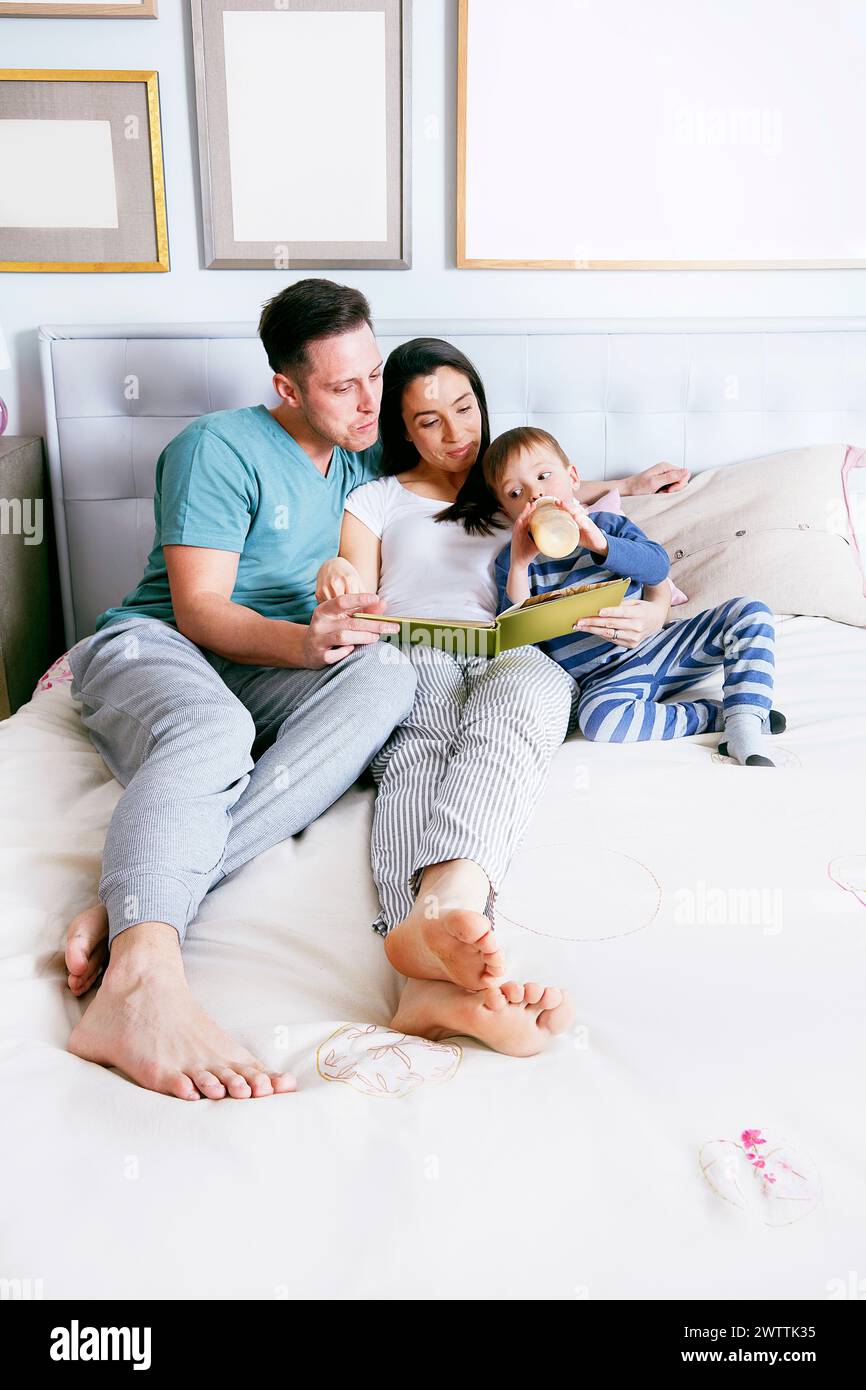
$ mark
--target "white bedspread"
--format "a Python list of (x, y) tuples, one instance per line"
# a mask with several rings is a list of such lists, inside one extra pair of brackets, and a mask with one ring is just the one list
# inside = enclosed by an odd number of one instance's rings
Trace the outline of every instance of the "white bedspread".
[[(269, 1062), (297, 1070), (300, 1092), (261, 1100), (185, 1103), (143, 1091), (117, 1073), (79, 1060), (64, 1049), (82, 1006), (66, 991), (61, 952), (66, 920), (94, 899), (105, 827), (120, 790), (87, 740), (66, 686), (44, 691), (0, 729), (2, 772), (0, 1027), (2, 1118), (0, 1277), (39, 1280), (45, 1297), (266, 1298), (825, 1298), (866, 1277), (863, 1071), (866, 1058), (866, 631), (801, 617), (780, 623), (776, 701), (790, 728), (771, 742), (779, 769), (742, 769), (717, 758), (715, 735), (668, 744), (604, 748), (573, 739), (558, 753), (549, 787), (501, 896), (499, 926), (518, 977), (568, 985), (577, 1000), (579, 1026), (544, 1056), (510, 1060), (465, 1040), (436, 1049), (386, 1034), (399, 987), (369, 926), (376, 908), (366, 860), (371, 794), (354, 789), (301, 837), (265, 854), (207, 899), (184, 951), (192, 991), (219, 1021)], [(709, 1140), (738, 1140), (745, 1127), (782, 1139), (812, 1185), (801, 1202), (748, 1192), (744, 1210), (717, 1196), (703, 1177), (698, 1155)], [(741, 1150), (723, 1146), (737, 1171), (758, 1182)]]

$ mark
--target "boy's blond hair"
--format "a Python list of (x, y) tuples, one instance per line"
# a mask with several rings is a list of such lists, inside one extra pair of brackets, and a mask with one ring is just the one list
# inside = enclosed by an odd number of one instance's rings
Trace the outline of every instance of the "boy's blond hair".
[(506, 431), (493, 440), (483, 456), (482, 465), (485, 481), (490, 488), (495, 491), (509, 464), (517, 454), (539, 447), (546, 447), (558, 457), (567, 470), (570, 466), (570, 461), (557, 440), (548, 432), (540, 427), (528, 426), (519, 426)]

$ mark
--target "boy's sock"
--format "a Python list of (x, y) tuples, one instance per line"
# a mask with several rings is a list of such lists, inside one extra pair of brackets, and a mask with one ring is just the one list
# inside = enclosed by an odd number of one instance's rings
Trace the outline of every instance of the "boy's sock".
[[(762, 722), (762, 733), (774, 735), (783, 732), (787, 726), (786, 716), (780, 711), (772, 709)], [(718, 749), (719, 754), (723, 756), (735, 756), (729, 750), (728, 741), (719, 742)], [(762, 765), (774, 765), (764, 758)], [(726, 733), (729, 726), (726, 721), (725, 728)]]
[(725, 717), (724, 729), (726, 736), (725, 755), (732, 758), (741, 765), (773, 766), (772, 761), (762, 755), (760, 751), (763, 734), (764, 717), (761, 711), (755, 708), (740, 708)]

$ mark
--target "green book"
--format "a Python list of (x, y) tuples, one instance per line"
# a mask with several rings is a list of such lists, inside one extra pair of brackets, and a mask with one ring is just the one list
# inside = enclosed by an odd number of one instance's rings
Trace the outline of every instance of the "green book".
[(491, 622), (475, 622), (384, 614), (355, 614), (358, 618), (368, 617), (400, 624), (400, 633), (381, 636), (380, 640), (402, 647), (426, 646), (453, 655), (492, 658), (505, 651), (525, 645), (537, 644), (568, 633), (580, 618), (595, 616), (601, 608), (618, 606), (626, 594), (630, 579), (621, 579), (568, 588), (532, 598), (504, 612)]

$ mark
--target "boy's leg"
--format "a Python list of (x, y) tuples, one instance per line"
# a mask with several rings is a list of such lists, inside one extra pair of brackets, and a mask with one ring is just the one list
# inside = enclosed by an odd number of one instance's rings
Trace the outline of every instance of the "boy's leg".
[[(401, 973), (421, 978), (444, 979), (472, 988), (482, 988), (499, 967), (488, 929), (493, 900), (547, 776), (552, 755), (566, 734), (575, 688), (573, 680), (534, 646), (505, 653), (491, 662), (467, 661), (470, 690), (446, 771), (439, 784), (434, 809), (416, 853), (413, 886), (418, 892), (411, 914), (388, 936), (388, 957)], [(480, 943), (490, 961), (483, 960), (475, 948)]]
[[(578, 724), (585, 736), (596, 741), (623, 742), (672, 739), (718, 729), (739, 715), (757, 719), (758, 732), (772, 730), (770, 718), (773, 659), (773, 619), (765, 605), (746, 599), (735, 599), (665, 629), (643, 643), (634, 656), (618, 663), (614, 670), (584, 684), (578, 708)], [(670, 696), (701, 682), (706, 672), (723, 664), (725, 670), (725, 705), (713, 700), (679, 702), (657, 698)]]
[(772, 761), (763, 754), (761, 748), (762, 734), (771, 719), (770, 732), (776, 732), (785, 727), (784, 715), (772, 710), (775, 662), (775, 629), (773, 615), (765, 603), (739, 596), (720, 607), (724, 623), (724, 652), (723, 703), (725, 742), (722, 748), (740, 764), (773, 766)]

